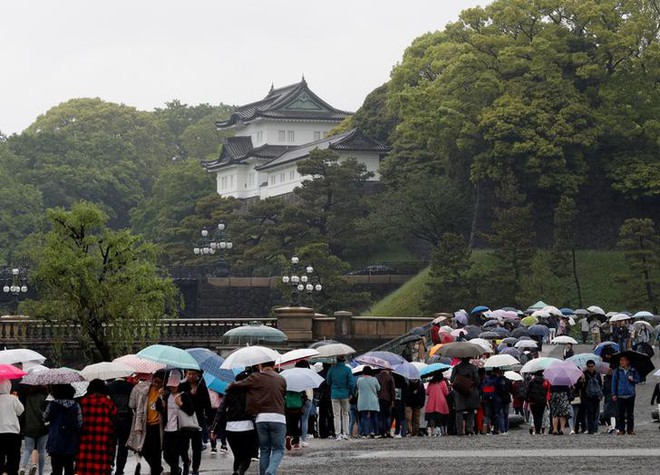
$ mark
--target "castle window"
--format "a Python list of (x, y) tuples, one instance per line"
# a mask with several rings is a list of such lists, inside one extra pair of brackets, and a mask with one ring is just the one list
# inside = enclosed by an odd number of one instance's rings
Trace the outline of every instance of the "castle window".
[(290, 130), (290, 131), (287, 132), (287, 141), (290, 142), (290, 143), (295, 142), (295, 132)]
[(278, 141), (281, 142), (285, 142), (286, 140), (286, 131), (282, 130), (279, 130), (278, 133)]
[(295, 170), (294, 172), (293, 170), (289, 172), (289, 180), (292, 181), (295, 179)]

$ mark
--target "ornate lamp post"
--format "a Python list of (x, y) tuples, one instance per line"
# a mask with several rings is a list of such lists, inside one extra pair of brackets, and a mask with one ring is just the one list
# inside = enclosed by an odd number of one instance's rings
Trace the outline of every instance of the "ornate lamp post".
[(11, 295), (11, 301), (10, 310), (11, 314), (16, 314), (21, 295), (25, 295), (28, 291), (27, 280), (27, 273), (26, 269), (13, 268), (3, 270), (3, 275), (5, 283), (3, 287), (3, 291), (5, 295)]
[[(318, 277), (314, 272), (314, 268), (310, 265), (303, 268), (299, 269), (299, 259), (296, 255), (291, 258), (291, 271), (289, 275), (282, 276), (282, 282), (287, 285), (291, 285), (290, 301), (289, 305), (299, 307), (301, 302), (300, 296), (302, 292), (306, 292), (308, 301), (313, 302), (313, 298), (312, 294), (315, 292), (321, 292), (323, 288), (319, 282)], [(300, 275), (301, 271), (305, 271)]]
[(219, 254), (219, 259), (216, 268), (215, 276), (227, 276), (229, 273), (229, 266), (225, 258), (225, 252), (233, 249), (233, 244), (226, 233), (226, 225), (221, 222), (216, 228), (210, 231), (207, 229), (202, 229), (201, 233), (202, 239), (201, 243), (193, 248), (194, 255), (209, 256)]

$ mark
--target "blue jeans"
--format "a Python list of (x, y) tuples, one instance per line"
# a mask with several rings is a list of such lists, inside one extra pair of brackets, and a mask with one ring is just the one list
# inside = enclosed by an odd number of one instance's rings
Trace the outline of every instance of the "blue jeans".
[(35, 447), (38, 452), (38, 461), (39, 475), (43, 475), (46, 456), (46, 449), (45, 451), (48, 435), (37, 438), (27, 437), (24, 438), (24, 449), (20, 461), (20, 467), (25, 467), (27, 472), (29, 467), (26, 466)]
[(349, 436), (353, 435), (354, 426), (357, 425), (358, 427), (358, 435), (362, 435), (360, 420), (358, 414), (357, 408), (357, 404), (351, 404), (349, 408)]
[(308, 426), (309, 418), (311, 414), (313, 406), (311, 400), (306, 400), (304, 404), (302, 409), (301, 422), (301, 440), (306, 441), (308, 433)]
[(509, 421), (510, 403), (498, 403), (496, 406), (497, 410), (499, 431), (500, 433), (504, 432), (505, 433), (509, 431)]
[(364, 436), (378, 434), (378, 411), (360, 411), (359, 414), (360, 414), (361, 424), (360, 430), (365, 431), (360, 434)]
[(260, 475), (275, 475), (283, 457), (286, 431), (286, 424), (275, 422), (258, 422), (256, 425), (260, 452), (259, 461)]

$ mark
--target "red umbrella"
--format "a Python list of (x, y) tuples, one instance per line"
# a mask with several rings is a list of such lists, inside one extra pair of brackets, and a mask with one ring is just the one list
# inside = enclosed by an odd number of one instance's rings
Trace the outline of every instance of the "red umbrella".
[(0, 364), (0, 379), (18, 379), (28, 374), (28, 373), (12, 365), (6, 364)]

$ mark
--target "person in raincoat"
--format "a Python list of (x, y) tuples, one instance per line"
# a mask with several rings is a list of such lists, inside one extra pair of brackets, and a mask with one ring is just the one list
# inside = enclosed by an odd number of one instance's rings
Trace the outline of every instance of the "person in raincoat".
[(46, 449), (51, 458), (52, 475), (74, 475), (74, 459), (78, 444), (79, 431), (83, 424), (82, 412), (80, 406), (73, 398), (75, 391), (70, 384), (64, 385), (53, 385), (52, 390), (53, 399), (44, 410), (43, 419), (49, 426), (49, 431)]
[(471, 388), (461, 391), (455, 389), (454, 394), (454, 404), (456, 412), (456, 428), (458, 436), (474, 433), (474, 413), (480, 407), (481, 403), (479, 392), (479, 386), (480, 380), (476, 366), (472, 365), (469, 358), (462, 358), (460, 363), (453, 368), (451, 379), (451, 383), (454, 385), (459, 377), (466, 378), (470, 381)]

